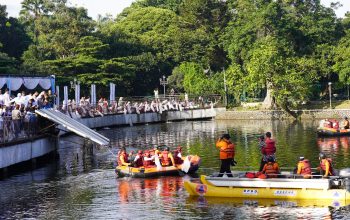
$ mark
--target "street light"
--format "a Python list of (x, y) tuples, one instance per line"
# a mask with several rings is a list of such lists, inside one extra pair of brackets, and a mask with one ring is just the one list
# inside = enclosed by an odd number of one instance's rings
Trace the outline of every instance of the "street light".
[(228, 101), (227, 92), (226, 77), (225, 70), (223, 67), (224, 79), (224, 85), (225, 99), (225, 106), (227, 106)]
[(159, 79), (160, 81), (160, 85), (162, 85), (164, 90), (164, 99), (165, 97), (165, 87), (168, 83), (168, 79), (163, 75), (163, 77)]
[(75, 78), (74, 77), (73, 81), (70, 81), (70, 85), (71, 87), (69, 88), (74, 89), (76, 89), (76, 86), (79, 85), (80, 85), (80, 81), (79, 81)]
[(332, 101), (331, 103), (332, 93), (331, 88), (332, 82), (328, 82), (329, 88), (329, 97), (330, 109), (332, 109)]

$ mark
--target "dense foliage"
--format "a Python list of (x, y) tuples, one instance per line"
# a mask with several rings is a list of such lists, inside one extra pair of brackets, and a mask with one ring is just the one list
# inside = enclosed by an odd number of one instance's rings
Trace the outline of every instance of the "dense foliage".
[(326, 97), (327, 82), (331, 81), (339, 88), (343, 88), (350, 83), (350, 17), (337, 18), (333, 9), (321, 5), (320, 0), (226, 0), (138, 0), (116, 17), (101, 17), (96, 21), (89, 17), (86, 9), (79, 7), (69, 7), (66, 0), (23, 0), (19, 19), (7, 16), (6, 6), (0, 5), (0, 69), (2, 74), (56, 74), (59, 83), (65, 84), (76, 76), (86, 86), (92, 83), (98, 84), (101, 88), (111, 82), (117, 84), (117, 96), (134, 95), (151, 95), (154, 89), (159, 87), (159, 78), (164, 75), (169, 77), (169, 89), (174, 88), (176, 92), (186, 92), (191, 95), (214, 94), (224, 94), (224, 77), (226, 77), (227, 92), (232, 101), (239, 102), (244, 98), (265, 98), (264, 104), (266, 108), (278, 107), (287, 110), (305, 101)]

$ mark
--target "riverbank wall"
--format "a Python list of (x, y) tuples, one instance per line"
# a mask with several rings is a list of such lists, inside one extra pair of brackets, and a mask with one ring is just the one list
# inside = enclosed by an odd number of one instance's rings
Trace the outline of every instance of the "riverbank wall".
[(28, 161), (33, 161), (35, 164), (35, 159), (41, 157), (50, 153), (56, 150), (56, 137), (41, 136), (34, 139), (23, 140), (13, 143), (9, 143), (4, 145), (0, 147), (0, 170), (13, 165)]
[[(102, 117), (86, 118), (81, 118), (76, 120), (90, 128), (99, 128), (113, 126), (127, 126), (139, 124), (156, 123), (160, 123), (170, 121), (195, 120), (215, 118), (219, 114), (224, 112), (227, 110), (224, 108), (210, 108), (206, 109), (196, 109), (180, 111), (166, 111), (161, 113), (163, 114), (157, 113), (129, 114), (107, 115)], [(60, 126), (60, 129), (63, 129), (62, 126)]]
[[(224, 111), (220, 112), (216, 115), (215, 119), (220, 120), (235, 120), (233, 119), (242, 120), (284, 120), (295, 119), (284, 111), (276, 110), (239, 111), (227, 110), (229, 111)], [(318, 109), (314, 110), (301, 110), (295, 111), (300, 117), (300, 119), (305, 120), (318, 120), (328, 118), (334, 118), (338, 119), (342, 118), (346, 116), (350, 117), (350, 109)]]

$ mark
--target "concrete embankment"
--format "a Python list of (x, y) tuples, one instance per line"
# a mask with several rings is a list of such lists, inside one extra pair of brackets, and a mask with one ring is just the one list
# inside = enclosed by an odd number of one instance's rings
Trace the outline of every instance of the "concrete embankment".
[(192, 120), (196, 120), (216, 117), (220, 113), (227, 111), (225, 108), (209, 108), (207, 109), (198, 109), (179, 111), (166, 111), (161, 114), (157, 113), (130, 114), (104, 115), (106, 116), (101, 117), (87, 118), (77, 119), (77, 121), (91, 128), (98, 128), (112, 126), (119, 126), (139, 124), (154, 123), (159, 123), (169, 121)]
[[(225, 111), (219, 112), (215, 118), (218, 120), (230, 120), (234, 119), (243, 120), (253, 120), (257, 119), (266, 120), (272, 120), (276, 119), (280, 120), (287, 119), (294, 119), (284, 111), (275, 110), (271, 110), (249, 111), (235, 111), (229, 110)], [(333, 118), (342, 118), (345, 116), (350, 116), (350, 109), (318, 109), (316, 110), (301, 110), (296, 112), (300, 117), (302, 119), (311, 119), (311, 120), (315, 119), (320, 120), (318, 119)]]
[(56, 138), (52, 137), (39, 137), (36, 139), (24, 140), (19, 143), (8, 144), (0, 147), (0, 169), (4, 168), (23, 162), (32, 160), (43, 156), (52, 152), (56, 150)]

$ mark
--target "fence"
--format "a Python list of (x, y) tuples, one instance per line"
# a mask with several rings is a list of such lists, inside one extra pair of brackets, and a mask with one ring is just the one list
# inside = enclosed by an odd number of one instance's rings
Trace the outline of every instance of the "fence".
[(35, 114), (31, 114), (17, 120), (13, 120), (11, 116), (4, 116), (0, 117), (0, 144), (11, 142), (18, 141), (30, 138), (35, 136), (38, 135), (38, 122), (37, 117)]

